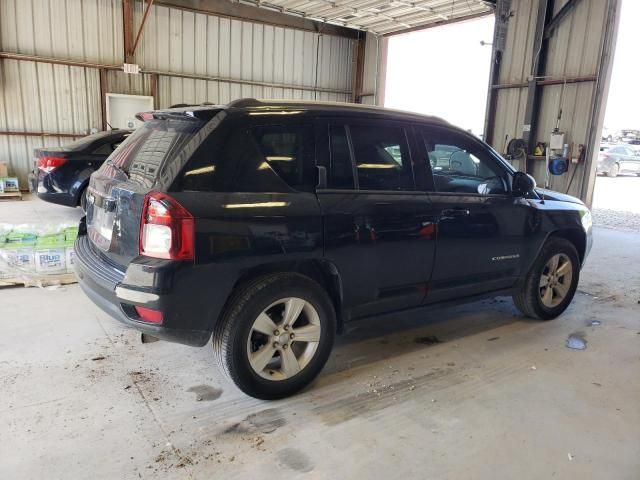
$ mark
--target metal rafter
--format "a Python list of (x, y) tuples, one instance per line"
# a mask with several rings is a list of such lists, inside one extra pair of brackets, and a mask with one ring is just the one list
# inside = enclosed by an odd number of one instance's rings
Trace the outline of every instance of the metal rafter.
[(481, 0), (422, 0), (418, 1), (400, 0), (235, 0), (236, 3), (251, 5), (270, 10), (336, 25), (368, 31), (377, 34), (386, 34), (400, 32), (404, 30), (414, 30), (418, 27), (476, 17), (484, 13), (489, 14), (493, 10)]

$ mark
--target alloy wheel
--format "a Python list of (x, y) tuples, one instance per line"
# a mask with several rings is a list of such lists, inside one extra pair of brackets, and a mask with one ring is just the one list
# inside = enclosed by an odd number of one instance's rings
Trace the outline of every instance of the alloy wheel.
[(319, 315), (311, 303), (299, 298), (291, 297), (281, 299), (273, 303), (260, 313), (253, 323), (247, 342), (247, 355), (252, 369), (260, 376), (266, 379), (276, 381), (286, 380), (293, 377), (305, 368), (311, 361), (318, 348), (321, 335), (321, 325)]
[(573, 274), (573, 266), (570, 258), (565, 253), (560, 253), (552, 256), (546, 264), (542, 272), (539, 283), (539, 294), (543, 305), (548, 308), (555, 308), (565, 299), (569, 292), (571, 285)]

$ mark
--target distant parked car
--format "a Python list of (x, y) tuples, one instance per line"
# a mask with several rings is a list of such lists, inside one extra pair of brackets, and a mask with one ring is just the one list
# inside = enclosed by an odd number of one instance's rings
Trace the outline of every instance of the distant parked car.
[(635, 174), (640, 176), (640, 153), (627, 145), (618, 145), (605, 148), (601, 147), (597, 167), (597, 173), (605, 175), (609, 177), (615, 177), (620, 173), (626, 173)]
[(44, 147), (35, 149), (35, 167), (31, 176), (33, 183), (33, 190), (37, 193), (38, 197), (46, 201), (72, 207), (80, 206), (85, 210), (86, 205), (85, 194), (90, 175), (101, 167), (104, 162), (123, 140), (131, 134), (133, 130), (114, 130), (89, 135), (75, 142), (59, 147)]

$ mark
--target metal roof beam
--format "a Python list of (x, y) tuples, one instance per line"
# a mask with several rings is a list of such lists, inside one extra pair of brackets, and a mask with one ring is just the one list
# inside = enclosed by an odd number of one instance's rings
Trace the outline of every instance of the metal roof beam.
[(288, 10), (283, 7), (277, 11), (270, 8), (260, 8), (256, 6), (227, 0), (156, 0), (155, 4), (214, 15), (276, 26), (321, 33), (355, 39), (359, 37), (359, 30), (311, 20), (293, 12), (283, 13)]
[(544, 39), (550, 38), (554, 31), (561, 23), (575, 8), (580, 2), (580, 0), (569, 0), (558, 12), (549, 22), (545, 28), (544, 33)]

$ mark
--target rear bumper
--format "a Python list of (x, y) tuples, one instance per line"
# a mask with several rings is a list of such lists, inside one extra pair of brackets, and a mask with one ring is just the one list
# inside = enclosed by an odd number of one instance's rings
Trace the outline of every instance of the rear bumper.
[[(211, 331), (206, 326), (206, 317), (195, 320), (204, 324), (201, 328), (180, 328), (184, 322), (184, 309), (180, 302), (175, 303), (175, 293), (152, 287), (140, 287), (125, 284), (126, 274), (109, 265), (91, 250), (87, 235), (80, 235), (75, 244), (76, 260), (74, 266), (78, 282), (85, 293), (95, 304), (112, 317), (128, 326), (136, 329), (141, 332), (169, 341), (194, 346), (205, 346), (211, 335)], [(133, 306), (141, 306), (162, 311), (164, 316), (162, 325), (148, 323), (132, 318), (135, 314)], [(156, 279), (152, 285), (167, 285), (172, 283), (168, 278)], [(172, 273), (173, 269), (159, 269), (160, 275), (166, 277)], [(191, 322), (186, 322), (191, 326)]]
[(76, 207), (78, 204), (76, 196), (67, 189), (59, 185), (60, 182), (56, 182), (52, 177), (50, 173), (47, 173), (37, 170), (33, 172), (33, 186), (36, 193), (39, 198), (50, 203), (60, 204), (65, 206)]
[(37, 196), (41, 199), (48, 202), (71, 207), (76, 207), (77, 203), (75, 197), (68, 193), (64, 192), (60, 192), (52, 193), (48, 192), (44, 193), (37, 190)]

